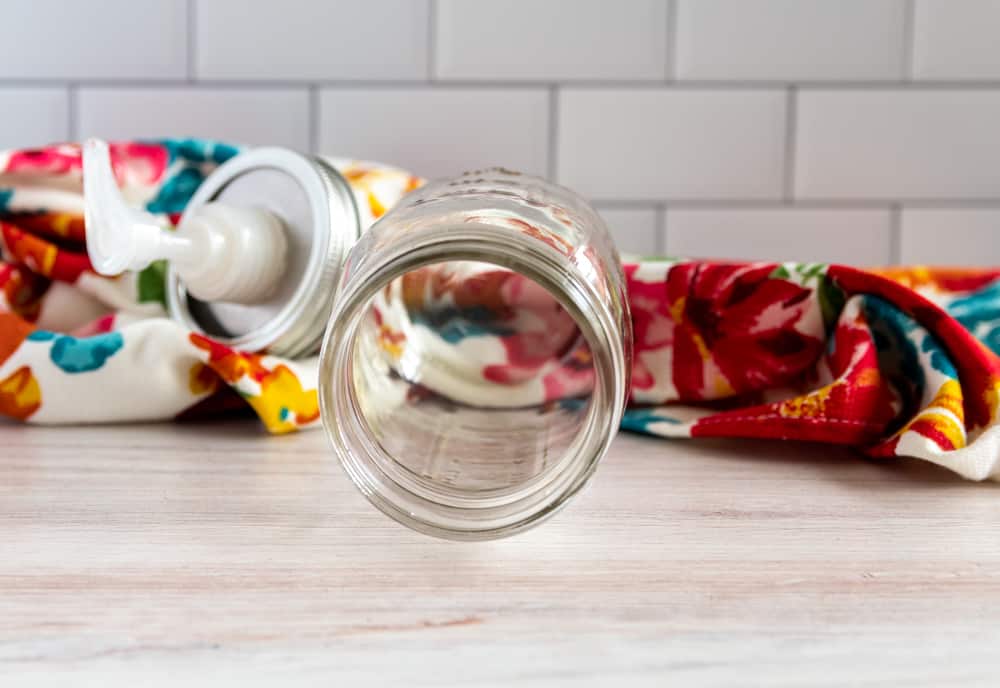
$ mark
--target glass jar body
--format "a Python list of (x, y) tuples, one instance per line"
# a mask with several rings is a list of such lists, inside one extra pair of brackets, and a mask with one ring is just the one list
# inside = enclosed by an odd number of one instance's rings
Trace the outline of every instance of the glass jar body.
[(439, 536), (463, 539), (499, 537), (535, 524), (564, 504), (589, 478), (617, 430), (626, 398), (631, 352), (631, 326), (619, 257), (599, 216), (576, 194), (540, 179), (495, 168), (429, 184), (406, 197), (364, 235), (348, 256), (320, 360), (320, 398), (324, 424), (337, 454), (354, 483), (384, 512), (413, 528)]

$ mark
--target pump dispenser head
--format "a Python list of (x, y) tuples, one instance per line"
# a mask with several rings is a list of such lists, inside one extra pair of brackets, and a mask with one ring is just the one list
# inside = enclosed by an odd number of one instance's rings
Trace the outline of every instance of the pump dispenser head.
[(91, 138), (84, 144), (83, 155), (84, 195), (88, 253), (96, 272), (111, 276), (129, 270), (142, 270), (157, 260), (167, 260), (192, 296), (202, 300), (250, 304), (266, 298), (274, 291), (285, 270), (287, 247), (286, 230), (279, 218), (263, 208), (230, 205), (217, 202), (204, 204), (185, 215), (176, 230), (170, 230), (154, 215), (128, 205), (119, 191), (114, 175), (108, 143)]

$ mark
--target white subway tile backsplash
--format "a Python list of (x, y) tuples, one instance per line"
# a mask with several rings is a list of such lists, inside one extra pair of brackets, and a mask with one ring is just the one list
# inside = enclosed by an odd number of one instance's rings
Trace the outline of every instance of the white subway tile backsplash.
[[(1000, 264), (1000, 126), (1000, 0), (509, 0), (7, 0), (0, 4), (0, 147), (24, 147), (91, 135), (113, 138), (197, 136), (386, 160), (432, 178), (495, 164), (555, 177), (596, 202), (622, 251), (635, 254), (670, 253), (745, 258), (818, 259), (867, 265), (892, 261)], [(904, 207), (897, 218), (887, 208)]]
[(915, 8), (913, 70), (915, 78), (937, 80), (1000, 79), (1000, 3), (996, 0), (917, 0)]
[(668, 209), (666, 217), (666, 253), (670, 256), (732, 259), (846, 263), (851, 264), (890, 264), (890, 234), (891, 218), (889, 209), (793, 208), (747, 208), (722, 209)]
[(283, 88), (266, 90), (170, 88), (123, 89), (113, 88), (81, 88), (77, 96), (78, 131), (74, 133), (81, 138), (92, 136), (114, 139), (199, 136), (218, 139), (234, 143), (279, 145), (307, 151), (309, 145), (309, 118), (308, 93), (306, 89)]
[(624, 254), (640, 255), (655, 255), (660, 252), (659, 241), (657, 234), (658, 216), (659, 211), (655, 208), (611, 208), (598, 206), (598, 210), (608, 227), (619, 251)]
[(428, 44), (428, 0), (380, 0), (319, 2), (312, 0), (210, 0), (197, 3), (196, 25), (197, 29), (197, 77), (213, 79), (283, 79), (287, 80), (422, 79), (427, 76)]
[(320, 99), (319, 148), (326, 153), (391, 162), (426, 177), (449, 176), (480, 167), (499, 165), (529, 173), (545, 174), (548, 162), (549, 101), (547, 89), (505, 89), (493, 90), (460, 88), (374, 89), (322, 90)]
[(36, 147), (69, 139), (68, 122), (68, 95), (64, 89), (54, 88), (0, 88), (0, 113), (2, 113), (2, 126), (0, 126), (0, 149)]
[(784, 161), (786, 94), (769, 90), (577, 89), (561, 91), (558, 108), (558, 181), (596, 199), (645, 200), (674, 199), (773, 199), (781, 196)]
[(887, 91), (859, 90), (816, 91), (801, 91), (797, 108), (796, 195), (805, 198), (898, 199), (979, 199), (1000, 196), (1000, 90), (986, 91), (939, 90)]
[(679, 79), (736, 80), (884, 80), (901, 78), (904, 65), (904, 0), (755, 0), (677, 0), (676, 74)]
[(4, 0), (0, 13), (0, 26), (4, 27), (0, 48), (0, 79), (68, 79), (103, 78), (148, 79), (183, 78), (186, 72), (187, 34), (186, 3), (180, 0), (104, 0), (97, 2), (62, 0)]
[(901, 262), (905, 264), (1000, 266), (1000, 204), (992, 208), (904, 208), (901, 219)]
[(661, 79), (666, 78), (666, 68), (669, 3), (665, 0), (569, 0), (438, 0), (436, 17), (437, 56), (436, 75), (441, 79), (530, 80), (624, 79), (628, 80)]

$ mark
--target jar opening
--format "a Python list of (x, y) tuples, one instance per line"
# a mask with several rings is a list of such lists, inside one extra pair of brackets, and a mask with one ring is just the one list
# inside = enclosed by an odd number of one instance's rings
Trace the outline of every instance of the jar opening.
[(596, 379), (590, 349), (577, 324), (555, 296), (526, 276), (488, 262), (442, 261), (412, 270), (392, 280), (370, 300), (353, 344), (352, 389), (368, 433), (391, 460), (383, 470), (446, 503), (470, 494), (493, 496), (512, 493), (558, 469), (586, 423)]
[(613, 341), (600, 326), (592, 295), (580, 290), (572, 277), (534, 265), (530, 255), (519, 253), (490, 227), (491, 244), (478, 239), (473, 252), (425, 250), (426, 256), (404, 255), (352, 299), (353, 307), (337, 311), (322, 359), (322, 401), (333, 443), (352, 478), (382, 511), (421, 530), (450, 538), (494, 537), (518, 530), (558, 507), (582, 485), (605, 450), (620, 417), (620, 394)]

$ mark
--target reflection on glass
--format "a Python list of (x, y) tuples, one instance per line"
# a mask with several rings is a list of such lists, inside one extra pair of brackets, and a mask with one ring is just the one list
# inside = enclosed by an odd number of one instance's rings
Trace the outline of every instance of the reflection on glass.
[(354, 393), (371, 437), (397, 465), (406, 470), (414, 480), (430, 483), (437, 489), (499, 493), (520, 487), (558, 467), (584, 426), (596, 379), (589, 349), (574, 319), (550, 292), (524, 276), (493, 264), (467, 261), (445, 261), (413, 270), (389, 282), (370, 302), (354, 343)]

